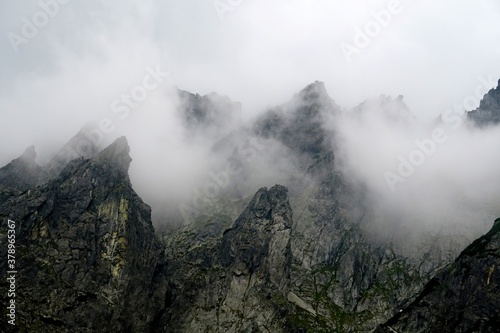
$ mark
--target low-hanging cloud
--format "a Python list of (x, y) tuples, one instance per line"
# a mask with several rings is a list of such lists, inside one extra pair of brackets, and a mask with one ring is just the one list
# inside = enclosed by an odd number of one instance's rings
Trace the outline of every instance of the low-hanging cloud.
[(500, 126), (478, 129), (466, 120), (464, 113), (456, 113), (447, 121), (423, 122), (411, 116), (399, 99), (383, 97), (364, 103), (362, 109), (346, 112), (332, 124), (339, 134), (339, 165), (348, 180), (360, 182), (367, 187), (366, 206), (369, 212), (366, 217), (367, 228), (372, 234), (383, 238), (387, 235), (391, 237), (406, 236), (424, 232), (435, 235), (457, 235), (463, 237), (465, 244), (489, 229), (493, 220), (500, 215), (498, 204), (500, 200), (500, 185), (494, 180), (500, 167), (500, 158), (496, 152), (495, 146), (500, 139)]
[[(178, 2), (153, 0), (112, 3), (99, 0), (61, 2), (57, 13), (16, 51), (7, 37), (11, 32), (21, 36), (24, 22), (43, 9), (37, 0), (18, 2), (0, 2), (0, 49), (0, 111), (2, 116), (0, 135), (0, 163), (5, 164), (22, 153), (26, 147), (36, 143), (39, 163), (43, 164), (88, 121), (108, 120), (101, 129), (103, 146), (121, 135), (127, 135), (131, 148), (132, 162), (130, 172), (134, 187), (149, 202), (175, 198), (179, 202), (192, 203), (193, 189), (213, 181), (209, 174), (225, 170), (224, 164), (233, 151), (214, 151), (211, 146), (221, 137), (221, 132), (208, 131), (202, 141), (186, 130), (178, 112), (181, 101), (174, 87), (205, 95), (214, 91), (242, 103), (242, 120), (251, 119), (269, 107), (283, 103), (306, 85), (317, 80), (323, 80), (338, 104), (350, 108), (369, 96), (381, 94), (406, 95), (405, 100), (418, 119), (430, 119), (474, 91), (477, 73), (491, 73), (493, 77), (500, 77), (497, 64), (500, 48), (497, 42), (500, 24), (497, 18), (500, 8), (495, 0), (470, 3), (420, 1), (416, 3), (401, 1), (404, 10), (393, 16), (389, 25), (348, 65), (338, 45), (343, 41), (350, 41), (356, 33), (356, 27), (363, 27), (374, 18), (372, 13), (387, 9), (389, 0), (346, 3), (318, 0), (243, 1), (221, 20), (211, 1)], [(432, 138), (432, 131), (411, 117), (397, 126), (390, 120), (368, 112), (359, 119), (344, 116), (337, 125), (342, 141), (336, 144), (344, 173), (368, 183), (374, 208), (395, 222), (400, 216), (424, 213), (421, 219), (431, 223), (433, 214), (454, 219), (457, 202), (473, 207), (489, 206), (498, 196), (493, 174), (498, 165), (493, 153), (493, 143), (498, 134), (495, 129), (476, 132), (465, 127), (447, 132), (448, 141), (436, 145), (436, 151), (402, 183), (396, 183), (396, 192), (391, 191), (384, 176), (384, 172), (397, 170), (399, 155), (407, 158), (416, 147), (414, 141)], [(293, 163), (286, 165), (292, 155), (276, 142), (269, 142), (248, 165), (248, 193), (288, 173), (293, 173)], [(152, 90), (144, 86), (146, 76), (157, 70), (169, 74)], [(122, 96), (135, 94), (136, 98), (129, 105)], [(145, 87), (147, 94), (143, 99), (138, 87)], [(477, 22), (474, 30), (468, 26), (471, 21)]]

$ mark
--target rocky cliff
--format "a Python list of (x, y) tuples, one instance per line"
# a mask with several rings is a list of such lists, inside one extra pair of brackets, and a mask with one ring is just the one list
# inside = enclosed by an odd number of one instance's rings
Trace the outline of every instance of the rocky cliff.
[[(42, 185), (20, 193), (16, 192), (0, 204), (0, 215), (2, 226), (0, 237), (3, 249), (6, 244), (6, 224), (8, 218), (16, 222), (16, 262), (18, 294), (16, 298), (18, 326), (21, 332), (107, 332), (116, 331), (145, 332), (149, 330), (152, 316), (162, 308), (155, 304), (153, 284), (157, 270), (163, 263), (161, 252), (162, 247), (155, 235), (150, 218), (151, 210), (133, 191), (127, 173), (131, 159), (128, 154), (129, 149), (125, 138), (120, 138), (92, 159), (79, 158), (70, 162), (57, 177)], [(0, 270), (2, 276), (6, 276), (7, 262), (2, 260)], [(1, 300), (4, 319), (7, 294), (2, 293)], [(6, 290), (6, 280), (2, 278), (1, 289)], [(7, 329), (6, 324), (2, 319), (3, 330)]]
[(500, 332), (500, 275), (498, 271), (500, 263), (500, 219), (497, 219), (492, 229), (485, 235), (475, 241), (463, 251), (456, 260), (430, 280), (412, 303), (391, 319), (379, 327), (375, 332), (444, 332), (449, 333), (482, 332), (487, 333)]
[(224, 230), (224, 221), (215, 220), (198, 230), (177, 234), (167, 247), (167, 257), (170, 263), (167, 273), (170, 289), (168, 307), (156, 330), (162, 332), (287, 332), (287, 316), (290, 306), (286, 300), (290, 285), (291, 252), (290, 245), (292, 222), (292, 213), (285, 188), (277, 185), (270, 189), (261, 188), (242, 213), (230, 228)]
[[(301, 332), (355, 332), (368, 331), (389, 317), (417, 293), (438, 263), (416, 263), (395, 253), (390, 244), (382, 245), (370, 242), (359, 222), (364, 213), (362, 192), (347, 183), (337, 167), (334, 151), (335, 134), (326, 124), (339, 115), (340, 109), (327, 93), (323, 83), (316, 82), (307, 86), (288, 102), (270, 110), (257, 119), (246, 135), (259, 139), (264, 151), (277, 142), (284, 151), (293, 156), (294, 172), (280, 180), (289, 188), (290, 215), (293, 210), (293, 219), (289, 224), (290, 231), (288, 263), (287, 293), (271, 295), (267, 303), (283, 309), (281, 316), (287, 330)], [(241, 222), (243, 214), (238, 218), (230, 231), (221, 236), (224, 229), (232, 226), (230, 208), (210, 207), (181, 232), (167, 236), (170, 262), (180, 262), (172, 280), (177, 281), (177, 290), (193, 290), (190, 283), (186, 284), (186, 277), (195, 276), (201, 270), (186, 271), (183, 259), (189, 256), (185, 248), (197, 249), (197, 262), (228, 262), (229, 250), (238, 252), (237, 247), (249, 248), (253, 243), (247, 235), (243, 244), (229, 239), (240, 239), (240, 232), (248, 233)], [(224, 332), (225, 328), (211, 321), (208, 331)], [(245, 166), (244, 159), (236, 152), (229, 157)], [(236, 182), (244, 182), (249, 170), (243, 170)], [(260, 318), (256, 323), (256, 332), (265, 332)], [(203, 332), (199, 324), (185, 331)], [(197, 310), (201, 317), (208, 322), (207, 315)], [(199, 301), (194, 301), (192, 307), (199, 309)], [(261, 236), (255, 235), (254, 241), (257, 245)], [(402, 103), (399, 99), (393, 101), (397, 106)], [(276, 158), (273, 164), (284, 163)], [(191, 264), (196, 266), (196, 260), (189, 260)], [(220, 252), (220, 241), (225, 251)], [(274, 331), (280, 331), (274, 322)], [(272, 312), (267, 317), (275, 318)], [(172, 315), (175, 321), (180, 317)], [(213, 236), (206, 238), (207, 232)], [(238, 270), (245, 273), (248, 269)], [(208, 282), (213, 279), (204, 277)], [(191, 320), (197, 316), (191, 315)]]
[[(379, 332), (431, 332), (451, 328), (458, 332), (493, 332), (498, 316), (497, 249), (499, 223), (486, 235), (467, 248), (452, 265), (436, 273), (443, 263), (430, 254), (416, 259), (397, 253), (392, 242), (378, 242), (371, 237), (363, 186), (350, 181), (341, 171), (336, 153), (337, 134), (328, 123), (335, 122), (341, 111), (327, 93), (323, 83), (316, 82), (307, 86), (288, 102), (269, 110), (236, 135), (223, 117), (238, 109), (237, 105), (219, 96), (201, 96), (179, 91), (187, 134), (200, 135), (213, 131), (224, 138), (213, 143), (214, 151), (241, 165), (241, 171), (221, 192), (216, 205), (198, 208), (187, 224), (159, 235), (153, 228), (150, 208), (134, 191), (127, 172), (131, 161), (127, 140), (122, 137), (103, 150), (93, 145), (83, 129), (44, 168), (36, 164), (36, 154), (32, 146), (19, 158), (0, 169), (0, 243), (4, 249), (7, 243), (7, 218), (16, 221), (17, 284), (21, 293), (16, 296), (18, 329), (22, 332), (369, 332), (379, 325)], [(401, 98), (383, 97), (360, 105), (354, 112), (362, 113), (376, 105), (391, 121), (413, 121)], [(254, 189), (249, 196), (242, 188), (251, 189), (254, 184), (248, 155), (264, 163), (271, 176), (278, 177), (281, 185)], [(5, 319), (7, 294), (1, 293), (0, 304)], [(0, 261), (0, 274), (6, 276), (8, 262)], [(284, 165), (279, 174), (271, 173), (271, 166)], [(12, 329), (2, 320), (0, 331)], [(0, 289), (6, 290), (9, 282), (1, 280)], [(270, 160), (259, 160), (258, 155), (267, 154)], [(168, 213), (162, 220), (169, 222)]]

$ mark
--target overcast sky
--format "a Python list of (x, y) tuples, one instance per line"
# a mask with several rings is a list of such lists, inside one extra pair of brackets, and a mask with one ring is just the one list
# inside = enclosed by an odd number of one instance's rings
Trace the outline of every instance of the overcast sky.
[[(65, 141), (81, 127), (85, 121), (105, 116), (116, 98), (142, 82), (149, 68), (159, 68), (172, 74), (161, 83), (202, 94), (214, 91), (243, 103), (243, 116), (247, 119), (269, 106), (282, 103), (307, 84), (316, 80), (324, 81), (331, 96), (342, 108), (349, 108), (368, 98), (383, 94), (395, 96), (402, 94), (413, 113), (422, 119), (430, 119), (473, 94), (480, 77), (488, 79), (492, 88), (500, 76), (500, 3), (495, 0), (390, 1), (262, 0), (192, 0), (100, 1), (0, 0), (0, 131), (0, 162), (4, 163), (17, 156), (24, 147), (37, 143), (42, 152), (60, 141)], [(347, 57), (342, 47), (357, 50)], [(371, 36), (359, 37), (359, 30)], [(29, 29), (33, 23), (37, 31)]]

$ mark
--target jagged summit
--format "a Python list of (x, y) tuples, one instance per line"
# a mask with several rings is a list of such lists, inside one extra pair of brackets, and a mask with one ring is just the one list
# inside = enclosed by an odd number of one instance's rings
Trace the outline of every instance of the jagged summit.
[(241, 103), (232, 101), (229, 97), (220, 95), (213, 92), (203, 96), (178, 89), (177, 92), (179, 99), (179, 113), (184, 125), (190, 136), (197, 135), (204, 135), (208, 134), (218, 140), (241, 124)]
[[(288, 315), (294, 308), (286, 299), (290, 283), (290, 273), (292, 256), (290, 247), (292, 218), (292, 213), (285, 187), (277, 185), (269, 189), (261, 188), (238, 218), (232, 227), (225, 231), (219, 241), (215, 237), (210, 241), (200, 242), (201, 235), (191, 234), (187, 237), (193, 240), (193, 246), (185, 247), (185, 236), (179, 235), (168, 251), (173, 253), (169, 268), (172, 272), (168, 283), (173, 287), (166, 303), (167, 307), (158, 332), (292, 332), (295, 330), (285, 330)], [(214, 219), (210, 225), (222, 223), (219, 219)]]
[(71, 162), (80, 158), (87, 159), (93, 159), (96, 164), (106, 165), (111, 169), (123, 172), (127, 178), (127, 173), (132, 160), (129, 154), (130, 149), (127, 141), (125, 137), (121, 137), (117, 139), (109, 146), (99, 153), (99, 147), (90, 141), (88, 134), (90, 127), (86, 126), (71, 139), (44, 168), (36, 163), (37, 154), (34, 146), (28, 147), (21, 156), (13, 160), (8, 164), (0, 169), (0, 185), (7, 188), (25, 191), (47, 182), (58, 177), (61, 173)]
[[(241, 215), (253, 215), (257, 218), (270, 219), (277, 215), (283, 215), (283, 219), (282, 222), (288, 227), (290, 227), (291, 219), (292, 218), (287, 196), (288, 191), (286, 187), (281, 185), (276, 185), (269, 189), (265, 188), (259, 189), (250, 203), (247, 208), (246, 213)], [(235, 227), (241, 226), (245, 219), (240, 218), (235, 221)]]
[[(151, 209), (135, 192), (128, 176), (131, 160), (129, 143), (122, 136), (101, 151), (90, 127), (86, 127), (70, 140), (49, 165), (56, 174), (40, 185), (26, 184), (24, 192), (4, 187), (0, 176), (0, 222), (11, 218), (17, 222), (16, 247), (24, 260), (19, 260), (19, 284), (24, 289), (16, 298), (20, 321), (27, 331), (46, 332), (62, 331), (177, 332), (369, 332), (402, 309), (402, 316), (381, 329), (403, 332), (419, 332), (403, 325), (423, 325), (420, 318), (430, 318), (430, 322), (461, 320), (474, 332), (486, 327), (498, 327), (500, 219), (496, 220), (493, 230), (467, 248), (456, 263), (440, 271), (416, 301), (412, 303), (431, 275), (451, 261), (441, 260), (441, 249), (430, 249), (420, 260), (398, 254), (391, 243), (382, 243), (369, 237), (371, 217), (365, 189), (352, 184), (337, 163), (336, 150), (342, 143), (329, 120), (336, 121), (340, 109), (330, 97), (323, 82), (317, 81), (306, 86), (285, 103), (270, 110), (225, 143), (234, 154), (227, 160), (243, 166), (234, 177), (230, 170), (210, 172), (211, 182), (199, 185), (209, 198), (208, 187), (218, 185), (213, 205), (197, 205), (193, 196), (193, 222), (183, 227), (156, 236), (151, 219)], [(183, 131), (205, 138), (213, 134), (228, 135), (224, 116), (235, 110), (233, 101), (215, 94), (201, 95), (179, 92), (184, 96), (178, 110), (185, 120)], [(0, 174), (15, 184), (32, 179), (30, 166), (37, 170), (35, 147), (30, 147), (18, 158), (0, 170)], [(382, 96), (361, 104), (357, 113), (394, 112), (396, 119), (407, 110), (401, 95), (395, 98)], [(7, 245), (7, 228), (0, 228), (0, 245)], [(0, 275), (7, 276), (7, 261), (0, 261)], [(253, 167), (244, 150), (257, 159), (258, 169)], [(8, 299), (4, 296), (0, 302), (5, 317)], [(257, 184), (254, 175), (272, 174)], [(276, 176), (273, 166), (286, 163)], [(3, 279), (0, 288), (8, 290), (9, 282)], [(0, 325), (0, 331), (8, 331), (4, 320)], [(247, 195), (246, 188), (250, 183), (252, 192)], [(423, 332), (436, 331), (433, 326)], [(444, 325), (438, 331), (447, 332)], [(276, 183), (284, 184), (259, 188)]]
[(130, 150), (126, 137), (123, 136), (118, 138), (111, 144), (96, 156), (94, 160), (101, 163), (111, 164), (121, 171), (128, 172), (129, 167), (132, 160), (129, 154)]
[(400, 123), (410, 123), (416, 120), (415, 115), (410, 110), (404, 101), (404, 96), (400, 95), (395, 98), (394, 97), (383, 95), (378, 96), (378, 97), (367, 99), (354, 108), (353, 107), (352, 113), (356, 116), (372, 116), (383, 117), (391, 123), (397, 124)]
[(46, 165), (46, 169), (51, 177), (57, 176), (71, 160), (81, 157), (86, 158), (91, 158), (97, 155), (102, 148), (95, 144), (95, 139), (92, 135), (92, 131), (97, 127), (92, 123), (88, 123), (81, 128), (79, 132), (70, 139)]
[(46, 176), (43, 168), (36, 163), (36, 157), (37, 155), (34, 146), (29, 146), (21, 156), (13, 160), (8, 164), (0, 169), (0, 185), (11, 188), (23, 191), (40, 184), (44, 180)]
[(324, 84), (324, 82), (318, 81), (314, 81), (316, 82), (311, 83), (301, 90), (298, 94), (299, 97), (306, 101), (310, 100), (314, 100), (320, 98), (326, 98), (331, 99), (328, 93)]
[[(153, 317), (162, 308), (162, 304), (153, 300), (156, 288), (152, 286), (152, 279), (158, 262), (162, 262), (161, 247), (156, 238), (151, 220), (151, 210), (134, 191), (126, 173), (131, 160), (127, 140), (121, 137), (92, 159), (80, 157), (70, 161), (56, 177), (42, 185), (0, 201), (0, 221), (15, 220), (21, 227), (16, 232), (16, 249), (23, 253), (23, 259), (16, 268), (19, 273), (19, 283), (24, 285), (24, 291), (16, 296), (16, 304), (24, 310), (20, 317), (24, 331), (41, 332), (71, 331), (76, 332), (88, 331), (97, 332), (150, 332), (150, 321), (144, 319), (144, 312)], [(0, 263), (0, 273), (6, 275), (6, 260)], [(3, 247), (6, 233), (2, 231), (0, 237)], [(7, 332), (3, 321), (0, 325), (0, 332)], [(0, 282), (0, 288), (6, 290), (6, 282)], [(0, 303), (5, 310), (4, 298), (0, 298)], [(26, 155), (33, 156), (31, 148)], [(75, 327), (86, 327), (85, 331)], [(165, 299), (163, 294), (159, 299)]]
[(19, 157), (19, 159), (23, 160), (24, 163), (32, 165), (36, 163), (35, 161), (37, 156), (37, 155), (34, 144), (25, 149), (24, 153)]
[(473, 111), (467, 112), (467, 119), (473, 122), (477, 126), (482, 127), (494, 125), (500, 123), (500, 81), (499, 79), (497, 87), (490, 90), (483, 98), (480, 102), (479, 107)]
[[(336, 114), (340, 112), (340, 108), (329, 95), (323, 82), (319, 81), (315, 81), (304, 88), (297, 94), (294, 97), (291, 102), (284, 105), (285, 110), (295, 110), (295, 112), (310, 116), (315, 116), (316, 114), (320, 110), (326, 114)], [(302, 107), (297, 108), (297, 104)]]
[(301, 158), (305, 158), (304, 164), (310, 165), (320, 157), (330, 153), (332, 134), (330, 130), (324, 126), (329, 120), (333, 116), (340, 113), (340, 108), (329, 96), (323, 83), (319, 81), (317, 81), (308, 85), (297, 94), (288, 102), (282, 105), (276, 107), (263, 114), (254, 124), (253, 129), (256, 134), (265, 138), (276, 138), (293, 151), (297, 152)]

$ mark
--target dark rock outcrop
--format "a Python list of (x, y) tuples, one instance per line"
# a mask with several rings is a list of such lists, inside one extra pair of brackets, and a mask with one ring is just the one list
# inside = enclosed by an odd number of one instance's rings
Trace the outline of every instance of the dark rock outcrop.
[(470, 332), (491, 333), (500, 332), (500, 219), (497, 219), (492, 229), (485, 235), (476, 240), (462, 252), (455, 262), (451, 264), (430, 280), (415, 300), (406, 308), (376, 330), (377, 333), (389, 332), (427, 332), (460, 333)]
[[(16, 221), (16, 262), (18, 293), (16, 298), (17, 310), (17, 322), (22, 332), (58, 332), (62, 331), (81, 332), (148, 332), (155, 313), (161, 311), (163, 305), (155, 302), (155, 292), (165, 292), (159, 284), (152, 289), (159, 268), (165, 264), (162, 260), (162, 247), (155, 235), (150, 218), (151, 210), (133, 191), (127, 173), (130, 160), (126, 139), (122, 137), (92, 159), (79, 158), (70, 162), (57, 178), (45, 184), (10, 198), (0, 204), (0, 217), (3, 225), (9, 219)], [(6, 293), (0, 296), (3, 317), (5, 318)], [(0, 238), (3, 249), (6, 242), (6, 228), (2, 227)], [(6, 261), (0, 263), (0, 275), (5, 276), (7, 269)], [(5, 290), (6, 282), (3, 278), (0, 286)]]
[(286, 289), (291, 261), (290, 238), (290, 232), (292, 225), (292, 211), (288, 201), (286, 188), (277, 185), (268, 191), (264, 188), (259, 190), (249, 205), (236, 221), (233, 227), (225, 232), (222, 241), (222, 264), (227, 267), (233, 266), (235, 270), (244, 275), (258, 274), (260, 272), (265, 272), (266, 277), (270, 283), (279, 289)]
[[(437, 323), (439, 331), (452, 322), (456, 330), (492, 332), (498, 316), (498, 273), (498, 222), (490, 233), (467, 248), (453, 265), (442, 271), (418, 294), (439, 263), (424, 258), (416, 262), (397, 253), (393, 244), (377, 242), (369, 238), (368, 222), (360, 223), (366, 215), (362, 188), (347, 182), (338, 165), (335, 132), (326, 122), (335, 121), (340, 109), (329, 96), (322, 82), (315, 82), (305, 88), (290, 101), (267, 112), (246, 130), (227, 135), (232, 123), (223, 119), (239, 106), (217, 95), (198, 96), (185, 92), (179, 92), (186, 133), (200, 138), (225, 135), (213, 150), (242, 164), (238, 176), (220, 194), (216, 207), (208, 206), (197, 209), (190, 224), (179, 227), (158, 238), (151, 223), (151, 209), (134, 192), (128, 176), (131, 161), (127, 141), (122, 137), (102, 151), (89, 140), (88, 127), (75, 136), (48, 165), (45, 172), (37, 165), (32, 150), (0, 170), (0, 219), (4, 225), (8, 219), (16, 220), (16, 252), (19, 290), (17, 321), (23, 324), (21, 331), (50, 332), (301, 332), (369, 332), (402, 309), (407, 309), (378, 330), (433, 332), (428, 323)], [(246, 195), (239, 185), (251, 182), (250, 156), (256, 158), (272, 143), (278, 147), (270, 157), (271, 163), (293, 163), (293, 167), (285, 168), (284, 183)], [(361, 104), (357, 110), (359, 115), (377, 108), (394, 122), (412, 120), (401, 98), (383, 98)], [(1, 226), (0, 239), (3, 248), (7, 243), (7, 229)], [(5, 317), (7, 296), (1, 293), (0, 306)], [(0, 275), (5, 276), (8, 263), (0, 261)], [(4, 321), (0, 325), (0, 332), (9, 330)], [(2, 280), (0, 286), (4, 291), (8, 282)]]
[[(362, 197), (347, 184), (337, 167), (334, 152), (335, 134), (325, 123), (335, 120), (340, 110), (327, 93), (323, 83), (315, 82), (305, 88), (289, 102), (273, 109), (258, 118), (248, 135), (252, 138), (259, 138), (264, 152), (272, 142), (277, 142), (298, 161), (289, 178), (285, 178), (285, 184), (289, 189), (290, 207), (294, 212), (294, 222), (291, 226), (290, 248), (291, 260), (286, 270), (290, 273), (290, 281), (286, 298), (272, 298), (281, 305), (286, 326), (290, 331), (333, 332), (355, 332), (368, 331), (385, 320), (418, 292), (426, 280), (428, 271), (421, 271), (417, 265), (394, 253), (390, 245), (371, 244), (358, 220), (363, 216)], [(217, 258), (222, 257), (221, 265), (237, 265), (239, 274), (245, 276), (258, 269), (266, 250), (267, 239), (253, 223), (245, 224), (238, 221), (247, 221), (249, 214), (243, 213), (233, 227), (221, 237), (223, 252), (218, 254), (218, 240), (202, 241), (197, 235), (204, 228), (196, 226), (196, 222), (184, 232), (177, 234), (171, 246), (173, 258), (190, 258), (189, 254), (178, 251), (188, 248), (195, 248), (199, 262), (219, 262)], [(186, 290), (182, 277), (195, 275), (189, 271), (183, 272), (186, 262), (180, 259), (177, 264), (176, 277), (168, 280), (178, 282), (177, 290)], [(245, 158), (238, 155), (238, 149), (230, 156), (242, 166), (237, 181), (243, 182), (252, 170), (247, 170)], [(250, 205), (261, 200), (268, 203), (267, 194), (261, 190), (257, 192)], [(404, 105), (400, 99), (388, 101), (398, 110)], [(222, 224), (217, 214), (207, 224)], [(276, 163), (283, 163), (283, 151), (276, 155)], [(225, 331), (212, 322), (210, 328), (219, 327), (214, 331)], [(195, 267), (200, 267), (196, 260), (188, 260)], [(208, 289), (219, 290), (210, 283)], [(193, 307), (198, 307), (197, 297)], [(262, 321), (257, 321), (256, 326), (262, 325)], [(205, 314), (197, 313), (201, 317), (206, 318)], [(284, 158), (287, 162), (295, 160)], [(269, 251), (274, 250), (270, 244)]]
[(472, 111), (467, 112), (467, 119), (479, 127), (485, 127), (489, 126), (496, 125), (500, 122), (500, 79), (496, 88), (492, 89), (483, 97), (478, 108)]
[(218, 221), (212, 222), (210, 230), (216, 232), (207, 237), (207, 230), (197, 233), (189, 232), (177, 234), (168, 247), (168, 259), (171, 264), (168, 276), (171, 289), (169, 306), (163, 319), (159, 323), (159, 332), (285, 332), (286, 315), (290, 305), (286, 300), (289, 287), (291, 254), (290, 244), (292, 220), (292, 213), (285, 187), (277, 185), (270, 189), (263, 188), (259, 190), (232, 227), (222, 233), (220, 228), (214, 227), (224, 222)]

